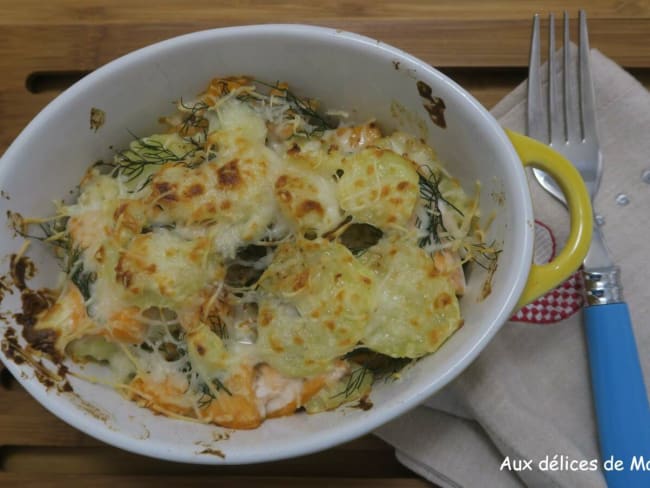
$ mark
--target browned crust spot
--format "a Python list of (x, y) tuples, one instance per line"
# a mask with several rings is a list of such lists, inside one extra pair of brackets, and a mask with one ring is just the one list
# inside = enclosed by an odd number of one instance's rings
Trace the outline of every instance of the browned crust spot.
[(447, 293), (443, 292), (436, 297), (434, 301), (434, 306), (436, 309), (440, 309), (445, 307), (451, 304), (452, 302), (452, 297)]
[(364, 411), (368, 411), (369, 410), (373, 407), (373, 404), (366, 395), (360, 399), (358, 404), (354, 405), (354, 408), (358, 408)]
[(302, 202), (299, 206), (296, 212), (296, 216), (299, 218), (304, 216), (309, 213), (313, 212), (322, 217), (325, 213), (323, 208), (319, 202), (309, 199)]
[(284, 352), (284, 348), (281, 343), (276, 340), (272, 335), (269, 340), (270, 345), (272, 350), (275, 352), (280, 353)]
[(133, 276), (132, 272), (124, 268), (124, 254), (121, 255), (115, 268), (116, 281), (122, 284), (125, 288), (129, 288), (133, 281)]
[(128, 206), (128, 202), (122, 202), (116, 209), (114, 212), (113, 217), (114, 220), (118, 220), (120, 216), (124, 214)]
[[(26, 281), (34, 276), (36, 269), (34, 264), (28, 257), (14, 255), (10, 257), (10, 268), (8, 276), (0, 277), (3, 292), (8, 291), (13, 294), (13, 289), (19, 290), (21, 295), (21, 311), (13, 314), (12, 317), (16, 324), (22, 326), (22, 335), (27, 343), (24, 347), (19, 343), (16, 331), (13, 327), (7, 327), (0, 343), (6, 357), (12, 360), (18, 365), (26, 363), (30, 365), (36, 379), (47, 388), (55, 386), (59, 392), (72, 392), (72, 387), (65, 378), (68, 369), (61, 363), (62, 357), (55, 347), (59, 334), (56, 330), (48, 329), (36, 329), (39, 316), (53, 306), (56, 300), (56, 292), (47, 288), (32, 290), (27, 286)], [(56, 372), (47, 367), (40, 358), (44, 356), (59, 367)]]
[(239, 159), (234, 159), (217, 170), (218, 185), (222, 188), (231, 189), (240, 186), (243, 182), (238, 165)]
[(18, 257), (15, 253), (10, 256), (10, 275), (15, 287), (19, 290), (26, 290), (27, 288), (26, 281), (34, 276), (35, 272), (35, 267), (33, 262), (25, 256)]
[(101, 264), (104, 262), (106, 254), (106, 250), (104, 246), (102, 244), (97, 250), (95, 253), (94, 257), (97, 262)]
[(429, 332), (428, 339), (429, 337), (429, 344), (434, 345), (438, 344), (440, 339), (438, 329), (434, 329)]
[(163, 181), (161, 182), (154, 182), (153, 186), (154, 194), (158, 196), (158, 199), (165, 201), (178, 201), (178, 197), (175, 193), (176, 185), (171, 184), (168, 182)]
[(279, 189), (280, 188), (285, 187), (288, 182), (288, 175), (282, 175), (276, 180), (275, 185), (275, 187)]
[(226, 456), (221, 450), (213, 448), (206, 448), (199, 452), (199, 454), (207, 454), (216, 456), (225, 460)]
[(264, 327), (269, 325), (273, 319), (273, 315), (271, 311), (265, 309), (260, 312), (258, 321), (260, 326)]
[(303, 270), (298, 274), (293, 282), (292, 289), (293, 291), (297, 291), (303, 288), (308, 284), (309, 280), (309, 270)]
[(412, 186), (410, 182), (406, 181), (400, 181), (402, 182), (398, 183), (397, 188), (398, 191), (405, 191), (409, 189)]
[(200, 183), (194, 183), (184, 190), (183, 195), (189, 198), (190, 198), (201, 195), (205, 192), (205, 187)]
[(280, 200), (281, 200), (286, 203), (290, 203), (292, 200), (292, 193), (286, 190), (279, 190), (277, 194)]
[(104, 125), (106, 115), (104, 111), (95, 107), (92, 107), (90, 113), (90, 129), (96, 131)]
[(423, 106), (429, 115), (432, 122), (437, 126), (443, 129), (447, 127), (444, 113), (446, 106), (443, 100), (439, 97), (433, 96), (431, 87), (419, 79), (416, 84), (418, 92), (423, 99)]
[(58, 332), (51, 329), (36, 329), (39, 315), (49, 309), (54, 304), (54, 298), (50, 291), (46, 292), (38, 290), (24, 290), (21, 295), (22, 308), (22, 312), (14, 314), (14, 320), (19, 324), (23, 326), (23, 335), (27, 341), (33, 348), (49, 355), (53, 358), (59, 358), (59, 354), (55, 347), (55, 344), (58, 338)]

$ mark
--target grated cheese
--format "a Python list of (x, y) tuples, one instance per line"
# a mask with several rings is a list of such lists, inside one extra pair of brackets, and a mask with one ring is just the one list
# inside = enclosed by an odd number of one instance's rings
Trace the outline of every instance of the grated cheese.
[[(58, 203), (53, 218), (24, 220), (26, 224), (46, 223), (51, 231), (44, 241), (57, 245), (66, 265), (66, 280), (54, 305), (40, 316), (37, 327), (57, 332), (56, 350), (77, 360), (97, 360), (113, 370), (114, 379), (83, 377), (113, 387), (138, 404), (171, 417), (238, 428), (255, 428), (266, 418), (292, 414), (303, 405), (311, 413), (329, 409), (369, 394), (373, 374), (358, 375), (359, 366), (347, 356), (360, 349), (396, 358), (416, 358), (434, 352), (462, 322), (457, 296), (464, 292), (463, 262), (479, 250), (485, 251), (484, 230), (479, 228), (478, 191), (471, 199), (436, 159), (435, 151), (424, 142), (400, 131), (385, 137), (375, 122), (334, 126), (329, 118), (348, 114), (337, 110), (321, 116), (314, 101), (295, 97), (284, 83), (270, 86), (243, 76), (213, 79), (205, 92), (190, 102), (178, 101), (178, 112), (162, 119), (168, 131), (135, 140), (110, 163), (92, 166), (83, 177), (78, 198), (69, 205)], [(346, 249), (343, 236), (357, 224), (374, 229), (375, 241)]]

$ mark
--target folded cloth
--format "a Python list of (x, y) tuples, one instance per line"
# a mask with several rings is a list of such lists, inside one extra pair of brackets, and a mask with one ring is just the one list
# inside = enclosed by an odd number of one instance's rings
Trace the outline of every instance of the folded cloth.
[[(417, 473), (442, 487), (509, 487), (514, 486), (605, 487), (599, 456), (582, 321), (580, 281), (573, 279), (513, 316), (474, 362), (452, 383), (421, 406), (377, 430), (376, 434), (396, 447), (397, 459)], [(594, 205), (613, 259), (620, 266), (625, 298), (629, 305), (646, 383), (650, 385), (650, 328), (646, 325), (650, 310), (646, 281), (650, 275), (650, 259), (647, 253), (650, 231), (650, 95), (644, 87), (607, 57), (594, 50), (591, 55), (600, 141), (604, 159), (604, 174)], [(536, 260), (547, 261), (562, 245), (568, 233), (566, 209), (530, 179), (536, 221)], [(502, 125), (521, 132), (525, 130), (526, 86), (524, 82), (491, 111)], [(532, 460), (531, 470), (524, 465), (524, 460)]]

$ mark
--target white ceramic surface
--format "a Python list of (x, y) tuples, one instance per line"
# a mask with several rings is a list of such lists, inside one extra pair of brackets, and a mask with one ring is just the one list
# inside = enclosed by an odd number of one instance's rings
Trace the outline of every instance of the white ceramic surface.
[[(0, 165), (0, 188), (11, 197), (0, 201), (2, 217), (8, 209), (26, 215), (47, 215), (52, 211), (51, 200), (66, 197), (92, 162), (113, 157), (111, 147), (124, 147), (131, 139), (130, 131), (144, 136), (157, 130), (157, 116), (173, 112), (173, 100), (193, 98), (215, 76), (249, 74), (265, 81), (287, 80), (295, 93), (319, 99), (325, 108), (349, 110), (358, 122), (375, 117), (387, 132), (398, 127), (424, 137), (470, 193), (477, 178), (483, 185), (481, 207), (484, 215), (498, 211), (491, 235), (504, 244), (491, 295), (480, 303), (477, 298), (482, 280), (478, 274), (469, 277), (469, 291), (461, 303), (465, 325), (437, 352), (421, 360), (397, 382), (376, 384), (370, 397), (374, 407), (367, 411), (346, 407), (335, 411), (311, 416), (303, 414), (267, 421), (257, 430), (231, 432), (228, 440), (216, 440), (225, 429), (169, 419), (152, 413), (124, 400), (111, 389), (77, 380), (70, 381), (79, 396), (47, 391), (27, 367), (0, 356), (12, 373), (34, 397), (60, 418), (94, 437), (127, 450), (169, 460), (207, 464), (261, 462), (313, 452), (355, 438), (410, 409), (451, 381), (475, 358), (512, 312), (526, 281), (532, 257), (532, 209), (524, 171), (511, 144), (493, 117), (462, 88), (422, 61), (375, 40), (331, 29), (296, 25), (262, 25), (204, 31), (164, 41), (122, 57), (88, 75), (49, 104), (18, 137), (3, 156)], [(425, 81), (446, 104), (446, 129), (431, 124), (416, 88), (416, 80)], [(37, 244), (29, 250), (40, 272), (31, 285), (53, 285), (58, 266), (47, 250)], [(23, 240), (4, 231), (0, 237), (0, 256), (16, 252)], [(106, 123), (96, 132), (89, 130), (89, 114), (92, 106), (106, 111)], [(1, 308), (18, 308), (19, 296), (7, 295)], [(490, 195), (502, 191), (506, 205), (500, 206)], [(217, 448), (225, 457), (206, 453)]]

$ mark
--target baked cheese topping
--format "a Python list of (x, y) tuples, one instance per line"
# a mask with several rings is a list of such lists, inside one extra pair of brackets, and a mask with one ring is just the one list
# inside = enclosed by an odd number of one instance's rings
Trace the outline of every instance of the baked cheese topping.
[(321, 113), (314, 101), (296, 97), (285, 84), (268, 85), (245, 77), (215, 78), (195, 101), (177, 103), (177, 113), (162, 119), (166, 130), (134, 141), (110, 162), (97, 163), (84, 174), (76, 201), (60, 205), (44, 227), (47, 241), (59, 247), (67, 277), (54, 305), (40, 315), (36, 328), (55, 331), (55, 350), (77, 361), (103, 362), (114, 377), (108, 382), (136, 403), (165, 415), (236, 428), (255, 428), (267, 418), (289, 415), (302, 408), (311, 413), (332, 409), (369, 395), (374, 378), (437, 350), (462, 323), (458, 297), (464, 290), (463, 265), (470, 260), (484, 266), (491, 252), (484, 240), (476, 196), (469, 197), (436, 159), (435, 151), (424, 142), (400, 131), (386, 136), (374, 121), (346, 126)]

